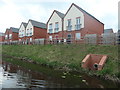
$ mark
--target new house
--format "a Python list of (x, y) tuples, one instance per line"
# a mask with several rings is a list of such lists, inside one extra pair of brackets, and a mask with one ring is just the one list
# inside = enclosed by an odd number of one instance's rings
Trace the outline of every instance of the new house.
[(26, 29), (27, 23), (23, 22), (22, 22), (19, 29), (19, 43), (24, 44), (25, 44), (26, 38)]
[(85, 35), (89, 34), (100, 35), (104, 32), (104, 24), (97, 19), (93, 16), (81, 8), (75, 4), (73, 3), (70, 7), (66, 13), (64, 17), (64, 23), (63, 27), (64, 25), (63, 34), (63, 38), (67, 39), (68, 40), (73, 40), (73, 42), (77, 40), (81, 40), (83, 39)]
[(0, 32), (0, 44), (2, 44), (3, 43), (5, 38), (5, 34)]
[(34, 41), (38, 41), (46, 38), (47, 31), (46, 26), (46, 24), (44, 23), (33, 20), (30, 19), (28, 22), (27, 26), (26, 27), (26, 33), (25, 31), (26, 35), (26, 44), (32, 44), (36, 42)]
[(5, 36), (5, 42), (8, 43), (14, 43), (18, 41), (18, 35), (19, 29), (18, 28), (10, 27), (10, 29), (6, 29)]
[[(50, 41), (55, 40), (53, 41), (60, 39), (58, 40), (62, 39), (63, 35), (63, 31), (62, 33), (63, 29), (63, 20), (64, 14), (56, 10), (54, 10), (47, 23), (47, 40)], [(58, 41), (57, 40), (57, 42), (58, 42)]]
[(55, 10), (54, 11), (50, 17), (47, 23), (47, 39), (49, 39), (49, 40), (54, 42), (55, 39), (57, 39), (57, 41), (61, 42), (61, 40), (65, 42), (69, 42), (70, 41), (75, 42), (79, 40), (79, 41), (83, 41), (83, 40), (85, 36), (90, 34), (94, 36), (101, 35), (104, 31), (104, 24), (97, 19), (93, 16), (75, 4), (73, 2), (72, 5), (70, 7), (67, 11), (65, 15), (62, 13)]

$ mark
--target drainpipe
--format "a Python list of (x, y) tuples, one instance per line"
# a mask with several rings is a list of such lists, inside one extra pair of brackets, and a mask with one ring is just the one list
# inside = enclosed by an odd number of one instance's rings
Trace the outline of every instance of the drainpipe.
[(64, 38), (64, 18), (62, 18), (62, 39), (64, 42), (63, 38), (64, 40), (63, 36)]

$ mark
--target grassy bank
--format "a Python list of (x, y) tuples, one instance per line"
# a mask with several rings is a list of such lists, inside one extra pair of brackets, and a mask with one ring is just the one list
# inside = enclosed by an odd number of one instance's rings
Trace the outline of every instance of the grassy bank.
[[(118, 77), (120, 78), (120, 73), (118, 71), (118, 65), (120, 65), (120, 62), (118, 62), (118, 46), (102, 45), (78, 45), (72, 44), (70, 45), (37, 45), (3, 45), (2, 51), (3, 55), (8, 55), (23, 58), (23, 57), (28, 59), (26, 60), (33, 60), (37, 62), (37, 63), (44, 64), (48, 66), (51, 66), (55, 68), (61, 68), (65, 70), (69, 70), (69, 69), (73, 70), (89, 72), (90, 74), (103, 75), (108, 75)], [(90, 53), (95, 54), (105, 54), (109, 56), (109, 57), (103, 69), (104, 70), (98, 71), (90, 71), (90, 72), (81, 68), (81, 62), (86, 55)]]

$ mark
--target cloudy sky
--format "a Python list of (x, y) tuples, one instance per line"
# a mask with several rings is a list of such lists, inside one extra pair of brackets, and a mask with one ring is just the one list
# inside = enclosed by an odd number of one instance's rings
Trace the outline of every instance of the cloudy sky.
[(51, 14), (52, 14), (53, 10), (57, 10), (63, 13), (67, 13), (66, 12), (72, 3), (74, 3), (76, 4), (98, 19), (105, 24), (105, 29), (108, 28), (113, 28), (114, 32), (117, 32), (118, 28), (118, 1), (120, 0), (0, 0), (0, 32), (5, 32), (6, 28), (13, 27), (19, 28), (22, 21), (23, 22), (28, 22), (29, 19), (31, 19), (42, 22), (46, 23)]

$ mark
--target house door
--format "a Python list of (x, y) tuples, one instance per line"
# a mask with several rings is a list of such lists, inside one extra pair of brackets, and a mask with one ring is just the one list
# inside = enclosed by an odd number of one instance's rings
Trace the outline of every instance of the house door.
[(29, 38), (26, 39), (26, 44), (29, 44)]
[(69, 45), (72, 41), (72, 36), (73, 35), (69, 34), (67, 36), (67, 42)]

